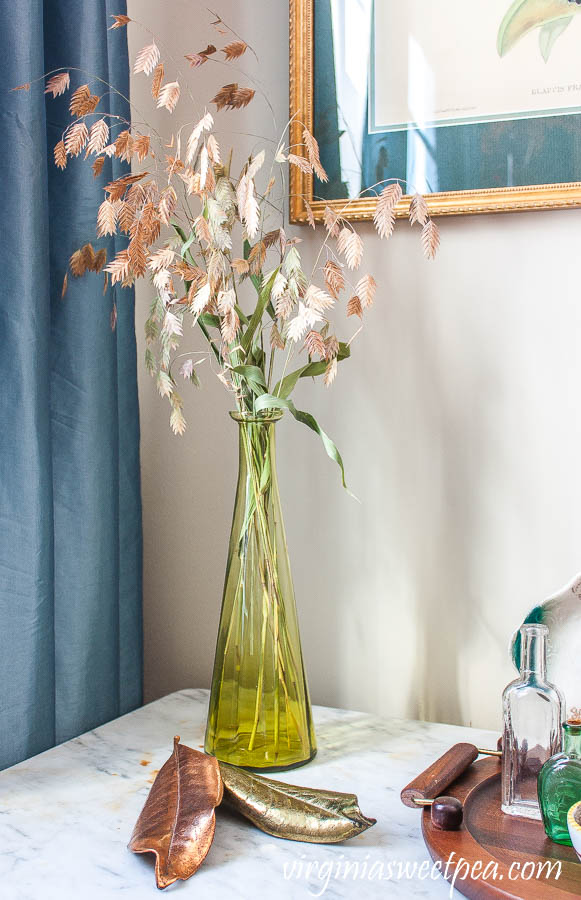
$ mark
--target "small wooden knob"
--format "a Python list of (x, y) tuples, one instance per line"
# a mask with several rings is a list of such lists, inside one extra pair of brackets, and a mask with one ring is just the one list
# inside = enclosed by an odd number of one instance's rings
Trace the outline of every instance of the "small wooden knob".
[(461, 802), (456, 798), (448, 796), (443, 796), (434, 800), (431, 806), (431, 820), (433, 825), (439, 829), (449, 831), (458, 830), (461, 826), (463, 819), (463, 808)]

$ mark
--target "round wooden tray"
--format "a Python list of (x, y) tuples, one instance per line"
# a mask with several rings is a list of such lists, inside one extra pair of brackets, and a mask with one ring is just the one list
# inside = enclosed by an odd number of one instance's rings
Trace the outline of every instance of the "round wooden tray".
[[(573, 848), (554, 843), (546, 837), (542, 823), (518, 817), (508, 816), (501, 812), (500, 759), (485, 758), (476, 762), (445, 791), (446, 795), (457, 797), (464, 805), (464, 821), (460, 831), (442, 831), (432, 826), (429, 806), (424, 809), (422, 817), (422, 830), (425, 841), (433, 860), (441, 863), (441, 870), (444, 875), (446, 864), (450, 859), (447, 875), (449, 881), (453, 880), (455, 867), (461, 857), (468, 864), (459, 869), (454, 885), (459, 892), (470, 898), (515, 898), (525, 900), (570, 900), (581, 897), (581, 865)], [(557, 865), (549, 876), (547, 866), (540, 872), (539, 865), (561, 861), (561, 871), (559, 877)], [(482, 878), (485, 871), (488, 877)]]

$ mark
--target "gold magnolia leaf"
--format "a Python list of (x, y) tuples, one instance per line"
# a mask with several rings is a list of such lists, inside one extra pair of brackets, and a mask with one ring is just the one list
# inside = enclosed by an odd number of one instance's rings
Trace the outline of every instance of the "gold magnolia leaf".
[(215, 808), (222, 800), (222, 781), (218, 763), (215, 758), (180, 744), (180, 737), (174, 737), (174, 752), (166, 762), (157, 775), (130, 839), (129, 849), (137, 853), (154, 853), (156, 857), (155, 873), (158, 888), (164, 888), (178, 880), (186, 880), (198, 869), (208, 852), (213, 840), (215, 828)]
[(337, 843), (357, 835), (374, 825), (377, 820), (363, 816), (359, 807), (357, 797), (351, 794), (295, 786), (272, 780), (220, 762), (219, 766), (224, 786), (224, 802), (250, 820), (255, 826), (269, 834), (286, 839), (316, 843)]
[(504, 56), (522, 37), (534, 29), (569, 17), (575, 14), (581, 13), (581, 6), (568, 0), (515, 0), (508, 10), (500, 26), (497, 39), (497, 50), (500, 56)]

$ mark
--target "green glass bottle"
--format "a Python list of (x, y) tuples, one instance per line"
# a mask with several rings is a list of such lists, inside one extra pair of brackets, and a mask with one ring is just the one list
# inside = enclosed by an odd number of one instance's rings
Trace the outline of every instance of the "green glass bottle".
[(569, 810), (576, 802), (581, 801), (581, 719), (570, 719), (563, 727), (564, 737), (563, 752), (552, 756), (543, 766), (538, 777), (538, 795), (545, 831), (549, 838), (555, 842), (572, 846), (567, 824), (567, 815)]

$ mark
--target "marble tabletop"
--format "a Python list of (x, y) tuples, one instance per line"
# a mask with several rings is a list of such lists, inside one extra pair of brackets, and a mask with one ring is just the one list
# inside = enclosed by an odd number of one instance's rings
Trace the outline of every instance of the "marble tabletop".
[[(420, 813), (403, 806), (399, 798), (400, 789), (455, 742), (469, 740), (480, 746), (496, 746), (495, 733), (430, 723), (383, 719), (365, 713), (314, 707), (319, 754), (308, 766), (273, 776), (291, 783), (357, 793), (363, 814), (377, 818), (377, 825), (343, 845), (304, 844), (272, 838), (227, 811), (218, 810), (215, 840), (202, 868), (188, 881), (176, 883), (167, 890), (184, 898), (260, 900), (275, 897), (281, 900), (318, 896), (333, 898), (420, 897), (445, 898), (456, 894), (433, 867), (421, 836)], [(152, 855), (136, 855), (127, 850), (127, 842), (157, 771), (171, 753), (173, 736), (179, 734), (183, 743), (198, 749), (202, 746), (208, 697), (205, 690), (184, 690), (168, 696), (0, 773), (0, 899), (14, 900), (140, 900), (156, 896)]]

